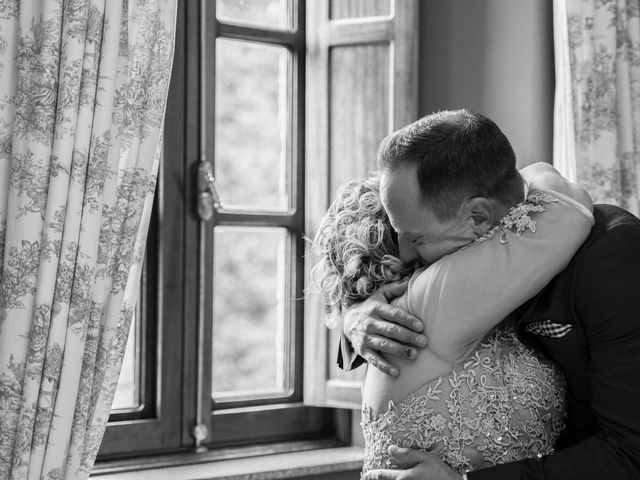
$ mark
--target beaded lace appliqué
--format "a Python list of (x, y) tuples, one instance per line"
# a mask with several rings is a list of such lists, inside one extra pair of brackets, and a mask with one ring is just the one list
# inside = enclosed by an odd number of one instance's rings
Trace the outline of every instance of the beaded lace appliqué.
[(532, 233), (536, 231), (536, 221), (531, 218), (531, 214), (536, 213), (543, 212), (545, 209), (544, 205), (550, 203), (559, 201), (557, 199), (543, 192), (538, 192), (528, 196), (525, 201), (511, 208), (508, 214), (502, 218), (498, 225), (494, 227), (484, 235), (478, 238), (470, 244), (461, 249), (467, 248), (473, 245), (487, 240), (494, 237), (496, 234), (500, 234), (500, 243), (507, 243), (506, 231), (515, 229), (516, 235), (521, 235), (525, 230), (529, 229)]
[(387, 412), (374, 416), (370, 408), (364, 405), (361, 425), (365, 441), (365, 459), (363, 472), (379, 468), (394, 468), (387, 451), (390, 445), (428, 450), (438, 453), (444, 461), (459, 473), (551, 453), (555, 442), (564, 427), (565, 403), (565, 390), (563, 378), (557, 367), (541, 358), (518, 341), (513, 327), (507, 325), (496, 328), (471, 358), (448, 374), (430, 382), (411, 394), (397, 405), (390, 401)]

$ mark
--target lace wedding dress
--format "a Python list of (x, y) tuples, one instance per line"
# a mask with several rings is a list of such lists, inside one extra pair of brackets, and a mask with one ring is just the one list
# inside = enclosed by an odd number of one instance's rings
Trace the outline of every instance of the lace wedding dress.
[(365, 441), (365, 460), (363, 472), (380, 468), (393, 468), (387, 450), (390, 445), (427, 450), (437, 452), (446, 463), (459, 473), (485, 468), (497, 464), (549, 454), (564, 425), (565, 407), (565, 391), (563, 378), (557, 367), (523, 345), (517, 338), (513, 326), (506, 321), (488, 335), (471, 357), (448, 374), (431, 381), (409, 395), (397, 405), (390, 401), (386, 412), (376, 416), (364, 405), (361, 425)]

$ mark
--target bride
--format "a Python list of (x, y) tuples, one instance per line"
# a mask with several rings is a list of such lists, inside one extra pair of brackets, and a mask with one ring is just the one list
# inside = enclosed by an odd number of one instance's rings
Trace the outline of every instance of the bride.
[(321, 258), (314, 268), (314, 279), (322, 291), (329, 315), (335, 318), (346, 308), (369, 297), (380, 285), (410, 276), (408, 290), (392, 303), (422, 319), (429, 343), (414, 360), (399, 363), (401, 374), (394, 378), (372, 367), (367, 370), (363, 387), (362, 427), (365, 441), (364, 473), (373, 469), (395, 468), (389, 453), (389, 446), (409, 447), (438, 453), (444, 462), (459, 473), (550, 453), (564, 424), (565, 394), (562, 375), (549, 360), (520, 343), (507, 315), (535, 294), (563, 269), (587, 236), (593, 224), (591, 200), (585, 192), (562, 177), (549, 164), (535, 164), (520, 171), (528, 190), (527, 199), (510, 210), (497, 226), (468, 246), (442, 258), (425, 268), (403, 264), (399, 259), (397, 238), (380, 201), (378, 178), (354, 181), (342, 187), (323, 220), (314, 241), (314, 248)]

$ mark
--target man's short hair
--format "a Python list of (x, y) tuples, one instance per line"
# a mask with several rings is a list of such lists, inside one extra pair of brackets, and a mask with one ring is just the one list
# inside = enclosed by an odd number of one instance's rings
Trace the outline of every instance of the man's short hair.
[(442, 219), (452, 217), (464, 200), (477, 196), (495, 199), (506, 205), (511, 205), (522, 199), (522, 183), (516, 167), (515, 153), (508, 139), (493, 121), (482, 115), (467, 109), (451, 111), (442, 111), (425, 116), (386, 137), (382, 142), (378, 154), (378, 161), (383, 169), (392, 170), (403, 165), (416, 164), (418, 181), (424, 201), (428, 202), (435, 214)]

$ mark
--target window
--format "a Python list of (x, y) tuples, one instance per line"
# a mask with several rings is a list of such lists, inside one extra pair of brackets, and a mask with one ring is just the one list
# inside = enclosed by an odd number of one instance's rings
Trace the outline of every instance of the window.
[(303, 236), (312, 235), (338, 184), (365, 173), (372, 166), (379, 141), (390, 131), (416, 118), (415, 55), (417, 4), (414, 0), (326, 0), (307, 2), (300, 0), (187, 0), (179, 2), (175, 57), (165, 125), (164, 150), (142, 281), (142, 291), (119, 387), (98, 460), (206, 450), (209, 457), (234, 455), (231, 451), (262, 452), (254, 446), (269, 445), (269, 451), (327, 446), (348, 441), (350, 420), (348, 412), (335, 407), (359, 405), (359, 379), (340, 373), (333, 367), (337, 336), (324, 328), (317, 296), (304, 297), (311, 256)]
[(157, 353), (157, 323), (145, 320), (155, 318), (158, 291), (155, 287), (158, 273), (156, 262), (149, 260), (157, 258), (158, 203), (156, 198), (151, 216), (149, 236), (146, 251), (146, 256), (141, 277), (140, 297), (131, 324), (125, 355), (121, 369), (118, 387), (112, 406), (111, 421), (140, 419), (149, 416), (154, 408), (154, 399), (156, 395), (156, 383), (153, 379), (157, 372), (154, 366)]
[[(418, 34), (418, 2), (411, 0), (327, 0), (307, 2), (308, 10), (307, 43), (308, 51), (306, 121), (307, 128), (305, 214), (307, 235), (313, 235), (337, 188), (348, 181), (366, 176), (376, 165), (376, 156), (379, 143), (386, 135), (418, 118), (417, 46)], [(361, 402), (360, 392), (364, 369), (346, 373), (339, 370), (334, 360), (339, 340), (336, 332), (328, 332), (323, 323), (323, 311), (319, 296), (312, 290), (305, 300), (305, 336), (309, 339), (305, 353), (308, 358), (327, 358), (327, 362), (314, 361), (305, 363), (305, 403), (359, 409)], [(312, 258), (312, 252), (306, 251), (306, 258)]]
[(221, 204), (205, 234), (206, 249), (211, 251), (206, 267), (205, 296), (212, 311), (211, 340), (213, 366), (208, 401), (212, 405), (210, 441), (215, 445), (285, 439), (294, 436), (321, 436), (327, 419), (327, 411), (303, 405), (302, 379), (304, 240), (304, 114), (305, 20), (304, 3), (285, 0), (245, 1), (217, 0), (215, 19), (208, 17), (206, 27), (210, 49), (207, 55), (206, 88), (207, 157), (213, 159), (215, 181)]
[[(166, 120), (165, 146), (143, 277), (143, 289), (112, 413), (101, 451), (100, 459), (141, 454), (283, 442), (336, 438), (336, 411), (303, 405), (303, 397), (304, 165), (304, 104), (305, 20), (304, 1), (181, 2), (172, 82)], [(208, 175), (215, 177), (214, 187), (221, 203), (213, 212), (206, 202), (213, 200)]]

